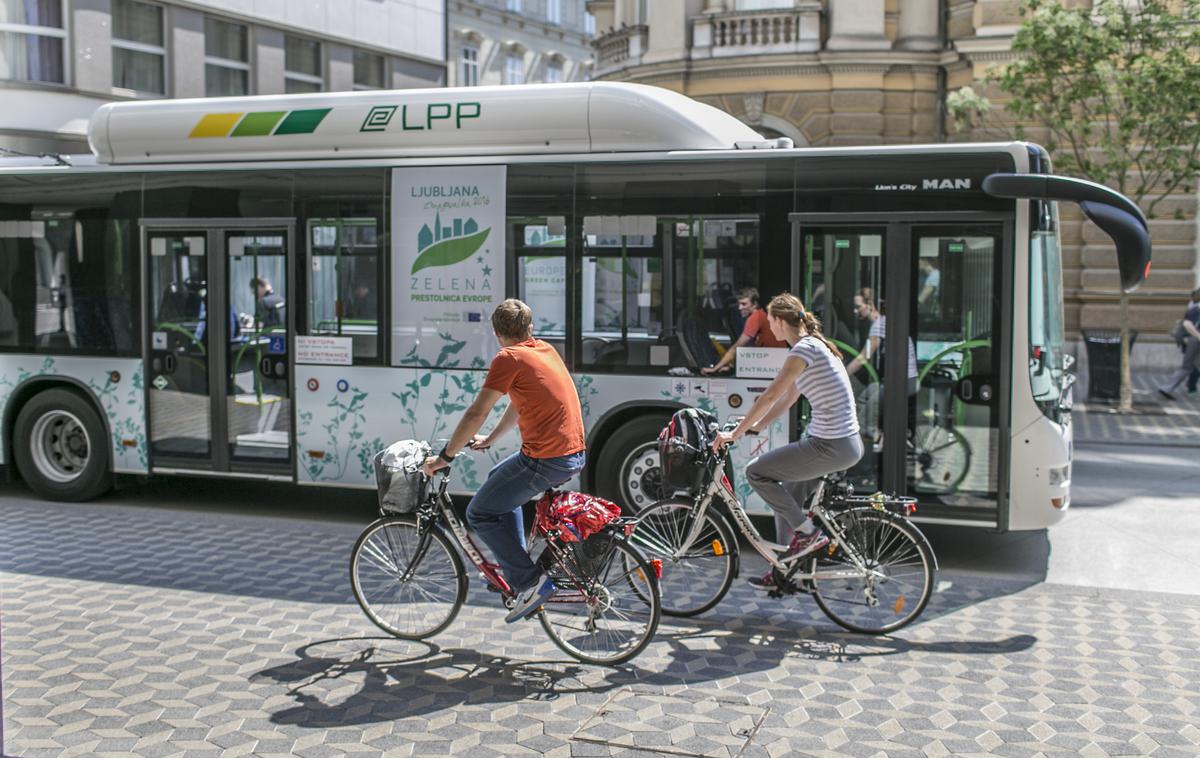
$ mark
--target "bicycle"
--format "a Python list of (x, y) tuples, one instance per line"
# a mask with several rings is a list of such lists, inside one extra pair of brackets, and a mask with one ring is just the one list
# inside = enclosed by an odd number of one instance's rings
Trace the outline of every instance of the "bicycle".
[[(351, 584), (356, 601), (373, 624), (395, 637), (412, 640), (427, 639), (450, 627), (466, 599), (469, 581), (460, 553), (465, 554), (491, 590), (500, 594), (505, 606), (511, 608), (516, 596), (499, 571), (499, 565), (485, 560), (471, 534), (455, 513), (447, 489), (450, 469), (446, 467), (436, 488), (424, 478), (426, 496), (413, 514), (393, 515), (381, 510), (381, 517), (367, 526), (354, 545), (350, 561)], [(662, 610), (658, 583), (661, 564), (653, 565), (628, 541), (637, 523), (622, 517), (582, 542), (565, 542), (556, 529), (546, 530), (536, 519), (531, 529), (531, 546), (545, 545), (536, 562), (560, 587), (537, 614), (548, 637), (565, 653), (587, 664), (614, 665), (626, 662), (640, 653), (655, 635)]]
[[(926, 537), (905, 517), (915, 510), (915, 499), (883, 495), (857, 496), (840, 474), (821, 478), (810, 500), (810, 513), (830, 538), (829, 545), (814, 553), (785, 561), (779, 557), (788, 547), (765, 540), (754, 526), (724, 472), (729, 446), (718, 455), (703, 449), (705, 472), (694, 496), (665, 498), (639, 511), (634, 543), (665, 565), (660, 590), (664, 599), (663, 613), (672, 616), (692, 617), (710, 610), (727, 594), (739, 569), (738, 543), (728, 519), (715, 507), (715, 501), (724, 502), (743, 536), (771, 567), (776, 586), (769, 594), (776, 598), (797, 594), (810, 594), (824, 613), (841, 627), (860, 633), (881, 634), (895, 631), (914, 621), (926, 607), (932, 593), (936, 560)], [(720, 429), (729, 432), (737, 425), (731, 422)], [(713, 423), (710, 435), (718, 430)]]

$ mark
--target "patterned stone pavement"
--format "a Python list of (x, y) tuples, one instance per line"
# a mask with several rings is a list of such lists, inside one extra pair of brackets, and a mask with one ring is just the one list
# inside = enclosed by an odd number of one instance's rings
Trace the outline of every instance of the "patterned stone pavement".
[(1200, 598), (991, 580), (979, 575), (944, 573), (922, 622), (892, 637), (868, 638), (840, 632), (807, 600), (772, 601), (739, 584), (722, 605), (699, 620), (663, 620), (659, 639), (631, 664), (618, 670), (584, 666), (563, 658), (534, 622), (505, 626), (494, 600), (475, 581), (468, 606), (448, 631), (424, 644), (382, 638), (351, 600), (346, 561), (358, 524), (100, 504), (73, 506), (0, 498), (0, 595), (5, 751), (13, 756), (127, 755), (517, 755), (592, 756), (615, 755), (1127, 755), (1196, 756), (1200, 749)]

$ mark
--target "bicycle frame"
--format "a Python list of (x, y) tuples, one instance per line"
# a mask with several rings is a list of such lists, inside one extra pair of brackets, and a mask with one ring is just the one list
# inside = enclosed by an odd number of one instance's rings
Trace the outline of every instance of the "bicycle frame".
[(845, 538), (844, 533), (823, 506), (825, 498), (825, 482), (821, 479), (811, 497), (813, 515), (829, 533), (833, 541), (841, 545), (857, 570), (832, 569), (815, 572), (796, 574), (792, 569), (800, 564), (794, 561), (782, 562), (778, 555), (786, 550), (787, 546), (766, 540), (756, 528), (741, 503), (732, 490), (732, 485), (724, 475), (718, 478), (716, 472), (723, 472), (727, 451), (711, 457), (708, 468), (708, 485), (701, 496), (696, 496), (687, 517), (690, 524), (682, 544), (672, 557), (676, 559), (682, 558), (692, 547), (698, 538), (703, 524), (703, 515), (710, 507), (714, 498), (719, 497), (727, 504), (739, 530), (755, 550), (775, 569), (801, 580), (849, 578), (858, 578), (871, 571)]
[(418, 525), (421, 531), (421, 539), (410, 567), (410, 572), (420, 565), (430, 541), (429, 534), (441, 521), (448, 525), (452, 541), (458, 550), (463, 553), (489, 584), (506, 599), (513, 597), (515, 593), (499, 572), (499, 565), (487, 562), (476, 544), (470, 531), (457, 516), (454, 511), (452, 502), (446, 491), (449, 479), (447, 468), (439, 483), (437, 491), (431, 499), (417, 510)]

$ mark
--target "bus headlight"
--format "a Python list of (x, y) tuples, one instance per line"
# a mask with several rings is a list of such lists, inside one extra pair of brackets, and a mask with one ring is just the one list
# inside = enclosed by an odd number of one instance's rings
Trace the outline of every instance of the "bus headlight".
[(1058, 467), (1051, 467), (1047, 469), (1049, 486), (1059, 486), (1065, 483), (1069, 482), (1070, 476), (1069, 472), (1070, 468), (1070, 464)]

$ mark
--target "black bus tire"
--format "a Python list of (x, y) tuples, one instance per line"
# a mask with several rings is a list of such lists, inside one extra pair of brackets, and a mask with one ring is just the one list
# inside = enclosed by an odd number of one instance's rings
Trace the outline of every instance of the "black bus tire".
[[(659, 433), (667, 424), (670, 417), (655, 415), (637, 417), (617, 428), (605, 442), (597, 458), (594, 481), (597, 494), (618, 504), (627, 513), (635, 513), (640, 509), (670, 494), (652, 490), (656, 484), (662, 482), (660, 469), (638, 471), (638, 462), (630, 459), (634, 453), (641, 453), (655, 460), (659, 457), (656, 446)], [(636, 486), (627, 486), (625, 479), (631, 479)]]
[(108, 435), (104, 424), (94, 405), (77, 391), (54, 387), (36, 394), (22, 406), (13, 428), (13, 457), (21, 475), (35, 493), (44, 499), (60, 501), (86, 501), (105, 493), (112, 487)]

